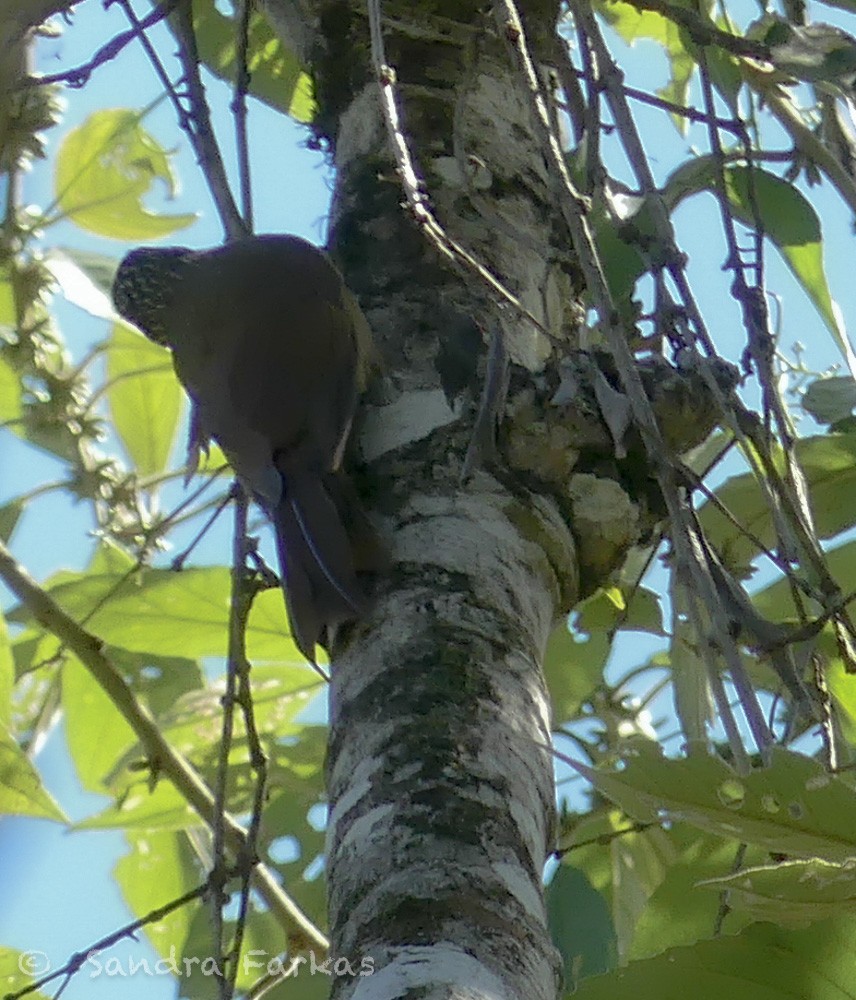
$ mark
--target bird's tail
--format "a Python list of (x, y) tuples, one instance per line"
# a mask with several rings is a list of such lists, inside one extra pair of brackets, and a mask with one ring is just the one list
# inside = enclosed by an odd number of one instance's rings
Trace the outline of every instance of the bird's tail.
[(315, 662), (315, 645), (321, 641), (325, 628), (358, 618), (366, 609), (366, 597), (357, 578), (351, 541), (344, 523), (342, 511), (324, 478), (314, 471), (285, 474), (285, 488), (274, 518), (282, 580), (293, 637), (297, 646), (310, 662)]

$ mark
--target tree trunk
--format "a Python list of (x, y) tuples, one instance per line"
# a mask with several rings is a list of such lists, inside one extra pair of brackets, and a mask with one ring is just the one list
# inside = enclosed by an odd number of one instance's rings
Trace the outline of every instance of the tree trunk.
[[(579, 597), (579, 560), (570, 522), (574, 506), (599, 509), (587, 474), (572, 477), (574, 448), (561, 408), (547, 406), (560, 382), (550, 338), (573, 351), (584, 312), (579, 300), (580, 278), (552, 198), (545, 162), (533, 132), (531, 99), (492, 20), (474, 4), (384, 3), (386, 58), (394, 68), (407, 136), (440, 223), (520, 300), (551, 337), (510, 309), (499, 309), (486, 286), (445, 262), (402, 207), (402, 190), (389, 149), (362, 3), (315, 2), (311, 11), (321, 31), (304, 55), (314, 68), (319, 112), (316, 128), (331, 144), (337, 170), (330, 245), (370, 321), (383, 357), (383, 386), (366, 402), (360, 431), (362, 487), (389, 540), (392, 562), (371, 618), (343, 638), (333, 657), (329, 775), (328, 875), (333, 959), (373, 962), (373, 976), (334, 979), (333, 997), (438, 996), (555, 998), (559, 983), (558, 963), (547, 929), (542, 890), (543, 865), (552, 845), (554, 802), (549, 710), (541, 663), (548, 635)], [(514, 370), (502, 452), (463, 485), (461, 475), (484, 369), (483, 334), (499, 324)], [(610, 481), (625, 502), (592, 515), (599, 557), (585, 568), (591, 592), (641, 531), (639, 513), (624, 492)], [(530, 44), (552, 37), (558, 4), (532, 1), (522, 5)], [(611, 546), (596, 521), (609, 513), (621, 540)], [(601, 421), (594, 434), (608, 457), (613, 444)], [(282, 22), (294, 17), (294, 5), (269, 3)], [(307, 19), (290, 37), (312, 38)], [(578, 430), (591, 439), (591, 419), (581, 417)]]

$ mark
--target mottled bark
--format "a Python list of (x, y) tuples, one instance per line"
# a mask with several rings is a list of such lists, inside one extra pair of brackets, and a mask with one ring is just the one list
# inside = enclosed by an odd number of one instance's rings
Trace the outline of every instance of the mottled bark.
[[(408, 137), (440, 223), (511, 291), (544, 328), (540, 331), (511, 308), (498, 309), (486, 287), (444, 261), (405, 211), (381, 111), (363, 3), (267, 1), (283, 24), (299, 19), (301, 45), (312, 64), (320, 110), (316, 129), (329, 144), (338, 170), (331, 224), (331, 247), (373, 327), (383, 357), (384, 375), (365, 402), (360, 433), (363, 491), (390, 544), (392, 565), (371, 618), (342, 637), (334, 656), (329, 757), (328, 876), (333, 957), (374, 961), (374, 976), (334, 980), (334, 997), (440, 996), (553, 998), (559, 986), (557, 961), (547, 933), (541, 875), (551, 844), (554, 806), (549, 709), (540, 663), (548, 636), (579, 597), (603, 583), (632, 545), (650, 534), (662, 513), (638, 444), (602, 420), (604, 372), (578, 350), (584, 315), (581, 281), (534, 133), (530, 98), (491, 16), (472, 3), (383, 3), (387, 59), (394, 67)], [(485, 332), (499, 323), (514, 365), (498, 454), (464, 486), (460, 478), (483, 372)], [(554, 31), (557, 3), (522, 3), (530, 43), (537, 54)]]

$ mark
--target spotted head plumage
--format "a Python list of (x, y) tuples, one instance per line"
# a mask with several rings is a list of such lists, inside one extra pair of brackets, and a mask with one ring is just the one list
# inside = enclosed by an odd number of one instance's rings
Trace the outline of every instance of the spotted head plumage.
[(171, 298), (185, 270), (195, 255), (189, 248), (181, 247), (148, 248), (143, 247), (129, 252), (120, 263), (112, 287), (112, 297), (117, 313), (140, 329), (153, 341), (168, 347), (166, 322)]

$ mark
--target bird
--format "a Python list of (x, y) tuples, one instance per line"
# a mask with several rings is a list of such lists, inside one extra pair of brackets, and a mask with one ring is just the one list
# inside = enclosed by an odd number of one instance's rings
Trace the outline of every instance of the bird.
[(373, 532), (341, 467), (357, 404), (373, 355), (370, 326), (328, 255), (297, 235), (253, 235), (201, 252), (184, 247), (135, 248), (119, 264), (111, 291), (116, 311), (151, 340), (171, 349), (175, 372), (194, 404), (193, 426), (200, 440), (216, 439), (238, 477), (271, 521), (275, 529), (282, 584), (292, 636), (300, 652), (316, 666), (315, 646), (324, 643), (329, 628), (361, 617), (368, 607), (354, 551), (375, 548)]

